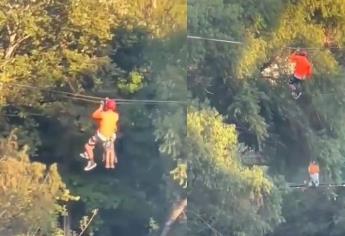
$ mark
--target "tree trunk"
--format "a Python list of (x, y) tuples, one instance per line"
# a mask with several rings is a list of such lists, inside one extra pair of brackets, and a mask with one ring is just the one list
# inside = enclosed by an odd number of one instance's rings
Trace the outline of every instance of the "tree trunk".
[(187, 198), (186, 198), (182, 200), (174, 206), (170, 215), (167, 221), (166, 222), (161, 234), (161, 236), (167, 236), (170, 230), (171, 226), (178, 218), (180, 216), (183, 214), (187, 205)]

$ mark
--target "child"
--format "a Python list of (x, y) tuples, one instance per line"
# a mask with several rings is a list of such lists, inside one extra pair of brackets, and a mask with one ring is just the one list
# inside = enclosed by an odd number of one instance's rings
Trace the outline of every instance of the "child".
[(93, 152), (96, 144), (101, 143), (104, 149), (104, 155), (106, 163), (106, 168), (115, 168), (115, 163), (117, 163), (114, 147), (114, 143), (116, 138), (117, 124), (119, 119), (119, 115), (116, 111), (116, 101), (107, 99), (105, 105), (102, 102), (100, 106), (92, 115), (92, 118), (98, 123), (99, 127), (95, 135), (91, 137), (85, 145), (85, 152), (80, 154), (81, 157), (88, 159), (88, 163), (84, 170), (89, 171), (95, 168), (97, 165), (94, 160), (94, 154)]

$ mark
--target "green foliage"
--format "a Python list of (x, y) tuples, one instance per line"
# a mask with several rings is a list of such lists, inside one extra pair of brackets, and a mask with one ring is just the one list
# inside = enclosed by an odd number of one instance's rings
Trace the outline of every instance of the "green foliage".
[[(327, 47), (344, 45), (345, 8), (342, 0), (326, 1), (312, 0), (290, 1), (264, 0), (234, 0), (188, 1), (188, 34), (227, 39), (244, 42), (239, 45), (185, 39), (187, 7), (185, 1), (123, 0), (99, 0), (15, 1), (5, 0), (0, 3), (0, 35), (1, 135), (8, 135), (13, 128), (18, 128), (18, 146), (30, 145), (30, 153), (14, 148), (1, 149), (11, 158), (0, 159), (1, 180), (11, 187), (2, 192), (0, 213), (4, 210), (16, 212), (25, 211), (25, 217), (19, 214), (14, 222), (11, 217), (1, 217), (1, 234), (14, 233), (2, 228), (16, 223), (17, 233), (27, 234), (39, 227), (47, 234), (64, 235), (57, 225), (57, 214), (67, 214), (70, 206), (57, 206), (55, 197), (59, 197), (59, 203), (67, 203), (62, 198), (70, 195), (57, 172), (56, 164), (51, 166), (46, 185), (44, 165), (29, 161), (28, 155), (38, 154), (36, 159), (47, 163), (58, 162), (63, 174), (63, 179), (81, 198), (81, 203), (71, 213), (76, 220), (92, 209), (99, 208), (101, 213), (89, 230), (99, 235), (139, 235), (156, 234), (166, 218), (167, 207), (188, 191), (190, 207), (188, 223), (174, 226), (173, 233), (183, 235), (187, 226), (189, 235), (211, 235), (217, 230), (226, 235), (263, 235), (271, 232), (275, 235), (340, 235), (344, 233), (342, 207), (345, 194), (339, 190), (320, 192), (291, 193), (282, 200), (287, 181), (302, 182), (306, 175), (306, 164), (311, 159), (317, 159), (321, 166), (321, 182), (340, 182), (344, 175), (344, 97), (345, 86), (343, 78), (344, 57), (342, 50)], [(119, 164), (114, 172), (105, 173), (100, 162), (94, 173), (83, 173), (77, 156), (94, 129), (88, 115), (94, 108), (91, 104), (67, 100), (47, 92), (15, 86), (11, 83), (22, 83), (40, 87), (59, 89), (99, 96), (121, 97), (139, 99), (186, 100), (187, 85), (195, 99), (210, 101), (209, 105), (192, 106), (187, 114), (186, 104), (124, 104), (119, 106), (122, 138), (117, 141)], [(291, 72), (286, 57), (291, 52), (286, 46), (325, 47), (321, 50), (311, 50), (309, 54), (314, 66), (314, 79), (306, 84), (304, 97), (297, 102), (292, 100), (285, 85)], [(259, 149), (261, 155), (270, 165), (267, 169), (243, 166), (242, 159), (250, 156), (246, 151)], [(18, 112), (19, 117), (6, 117), (11, 112)], [(286, 180), (272, 181), (284, 174)], [(71, 224), (76, 232), (79, 221)], [(283, 220), (282, 215), (287, 222), (274, 229)], [(85, 133), (79, 133), (80, 124)], [(28, 115), (33, 112), (41, 116)]]
[(25, 234), (39, 229), (44, 233), (50, 234), (57, 225), (57, 218), (62, 212), (64, 206), (58, 205), (57, 200), (64, 202), (78, 199), (70, 195), (57, 170), (57, 166), (53, 165), (46, 169), (46, 166), (37, 162), (31, 163), (27, 154), (27, 149), (26, 145), (22, 150), (18, 149), (17, 143), (14, 138), (13, 133), (9, 138), (0, 140), (0, 169), (1, 175), (0, 179), (1, 187), (1, 199), (0, 197), (1, 206), (0, 210), (1, 214), (1, 222), (0, 233), (6, 235), (10, 235)]
[[(94, 76), (110, 62), (105, 49), (112, 36), (112, 30), (117, 24), (123, 14), (125, 3), (118, 1), (84, 1), (82, 5), (79, 1), (61, 1), (30, 1), (20, 4), (10, 1), (3, 1), (1, 5), (3, 10), (6, 14), (0, 16), (0, 27), (3, 32), (0, 40), (3, 46), (1, 51), (2, 57), (0, 63), (3, 68), (0, 75), (1, 82), (26, 82), (42, 87), (51, 87), (57, 84), (67, 85), (73, 92), (81, 89), (83, 80), (82, 75)], [(33, 93), (24, 88), (13, 87), (10, 94), (6, 89), (1, 95), (3, 101), (14, 102), (27, 105), (29, 100), (32, 105), (43, 98), (41, 92)]]
[[(185, 80), (184, 74), (180, 76), (177, 85), (154, 81), (159, 79), (151, 68), (151, 64), (161, 63), (161, 57), (171, 57), (181, 41), (175, 42), (174, 49), (168, 47), (165, 40), (175, 37), (175, 33), (186, 28), (186, 5), (184, 1), (135, 1), (131, 3), (120, 0), (102, 1), (57, 0), (59, 1), (2, 1), (0, 14), (1, 44), (0, 74), (1, 90), (0, 98), (2, 109), (1, 120), (3, 124), (0, 132), (5, 135), (14, 127), (18, 128), (18, 141), (20, 145), (27, 143), (31, 145), (30, 154), (37, 154), (35, 159), (47, 163), (58, 162), (63, 174), (63, 181), (81, 196), (81, 200), (75, 210), (74, 205), (65, 206), (59, 209), (63, 214), (72, 213), (71, 231), (78, 231), (76, 219), (84, 215), (84, 211), (99, 207), (100, 213), (90, 230), (100, 235), (120, 234), (125, 235), (147, 235), (148, 225), (152, 216), (156, 221), (153, 228), (160, 224), (165, 214), (164, 208), (167, 203), (164, 177), (169, 175), (170, 168), (163, 168), (167, 159), (160, 159), (158, 147), (153, 136), (155, 130), (153, 117), (160, 113), (158, 109), (142, 104), (124, 104), (119, 105), (122, 137), (117, 144), (123, 148), (118, 152), (119, 165), (113, 173), (105, 173), (100, 163), (98, 172), (90, 178), (84, 178), (80, 161), (75, 158), (81, 152), (84, 143), (94, 131), (94, 127), (89, 118), (89, 114), (94, 109), (93, 104), (66, 99), (43, 90), (23, 88), (15, 85), (17, 83), (58, 90), (71, 91), (75, 93), (88, 93), (95, 96), (124, 97), (139, 99), (152, 99), (152, 96), (160, 96), (172, 87), (179, 88), (185, 86), (179, 82)], [(65, 233), (59, 227), (51, 227), (48, 235), (61, 235)], [(37, 227), (45, 227), (48, 209), (42, 215), (41, 221), (37, 221)], [(169, 79), (175, 78), (175, 72), (180, 70), (176, 64), (169, 71)], [(181, 117), (173, 122), (178, 128)], [(173, 118), (177, 117), (182, 114), (180, 110)], [(171, 96), (173, 90), (165, 95)], [(52, 217), (57, 224), (56, 218)]]
[(262, 92), (261, 92), (250, 83), (244, 82), (242, 86), (240, 91), (235, 95), (233, 101), (229, 107), (229, 117), (233, 117), (236, 122), (240, 123), (245, 124), (249, 131), (257, 135), (258, 140), (263, 141), (268, 135), (267, 129), (268, 125), (265, 120), (260, 114), (261, 110), (259, 102), (264, 99), (266, 100), (269, 98)]
[(169, 36), (173, 32), (177, 32), (186, 29), (186, 14), (187, 8), (186, 1), (182, 0), (173, 1), (169, 0), (135, 0), (131, 2), (131, 12), (137, 21), (136, 24), (143, 27), (148, 29), (154, 37), (160, 37), (158, 38)]
[(183, 187), (183, 188), (187, 188), (187, 178), (188, 180), (187, 171), (187, 164), (183, 163), (179, 163), (176, 168), (169, 172), (172, 176), (173, 180), (178, 181), (179, 185)]
[(152, 218), (151, 217), (149, 223), (150, 233), (155, 232), (159, 230), (159, 226), (156, 221)]
[[(186, 104), (185, 104), (187, 92), (186, 81), (186, 57), (185, 53), (186, 49), (185, 32), (185, 28), (183, 27), (175, 34), (171, 34), (169, 39), (158, 41), (153, 41), (149, 46), (146, 52), (146, 58), (151, 62), (148, 73), (148, 84), (143, 90), (151, 91), (154, 95), (154, 99), (161, 100), (180, 101), (176, 102), (163, 104), (157, 104), (150, 115), (154, 129), (155, 142), (159, 145), (159, 159), (161, 163), (162, 173), (162, 177), (164, 181), (164, 188), (161, 190), (165, 197), (165, 203), (161, 205), (166, 209), (169, 209), (172, 203), (186, 194), (187, 180), (187, 161), (182, 152), (186, 135)], [(186, 235), (186, 230), (179, 229), (179, 235)], [(163, 218), (165, 220), (167, 216), (165, 211)]]
[(132, 94), (137, 92), (143, 87), (142, 83), (144, 78), (139, 72), (136, 72), (134, 71), (130, 73), (128, 79), (126, 80), (120, 80), (118, 85), (121, 90), (129, 94)]
[[(193, 97), (202, 101), (206, 101), (227, 119), (221, 123), (235, 123), (239, 141), (248, 145), (255, 155), (265, 160), (268, 165), (268, 173), (274, 177), (284, 175), (286, 179), (273, 184), (270, 201), (275, 202), (269, 211), (265, 211), (266, 216), (272, 217), (271, 225), (276, 226), (283, 216), (287, 222), (280, 225), (272, 235), (341, 235), (344, 231), (341, 225), (342, 219), (335, 207), (342, 206), (343, 191), (325, 189), (324, 193), (309, 191), (298, 193), (291, 193), (284, 197), (284, 203), (279, 200), (284, 191), (277, 191), (289, 182), (302, 183), (307, 177), (307, 163), (313, 159), (319, 160), (321, 171), (321, 183), (342, 182), (344, 175), (344, 135), (342, 120), (344, 120), (343, 98), (345, 89), (344, 84), (344, 52), (342, 48), (344, 43), (344, 5), (342, 1), (320, 1), (316, 0), (288, 1), (230, 1), (188, 1), (188, 23), (190, 34), (213, 38), (227, 39), (244, 42), (240, 45), (196, 40), (189, 40), (189, 50), (188, 81)], [(313, 66), (314, 73), (312, 80), (304, 83), (304, 93), (298, 101), (292, 100), (288, 90), (287, 83), (292, 71), (287, 59), (292, 50), (286, 47), (304, 47), (311, 48), (308, 53)], [(235, 235), (250, 234), (251, 227), (261, 227), (261, 223), (249, 224), (249, 220), (235, 210), (242, 204), (236, 203), (234, 209), (228, 213), (226, 217), (235, 217), (227, 220), (247, 232), (234, 229), (223, 234)], [(234, 196), (225, 203), (216, 200), (215, 207), (225, 209), (238, 199), (247, 198)], [(208, 202), (215, 202), (211, 200), (202, 199), (203, 203), (189, 201), (189, 209)], [(197, 153), (208, 149), (201, 144), (200, 147), (192, 149), (191, 153)], [(206, 221), (212, 226), (216, 226), (220, 217)], [(188, 177), (188, 186), (192, 186), (191, 179), (195, 178), (192, 170)], [(328, 199), (334, 192), (338, 194), (336, 202)], [(201, 176), (209, 175), (210, 170), (201, 165), (200, 169), (209, 171)], [(237, 155), (239, 164), (246, 153)], [(193, 227), (202, 227), (200, 222), (193, 223)], [(200, 197), (206, 191), (194, 193)], [(204, 218), (208, 219), (208, 214), (199, 214)], [(221, 194), (222, 191), (217, 189), (214, 194)], [(210, 138), (202, 141), (207, 145)], [(231, 182), (233, 189), (238, 185)], [(259, 161), (251, 157), (253, 163)], [(252, 178), (242, 177), (247, 181)], [(201, 186), (198, 181), (195, 186)]]
[[(189, 225), (189, 235), (208, 235), (211, 231), (203, 226), (202, 222), (198, 223), (201, 218), (224, 235), (263, 235), (271, 231), (282, 220), (280, 216), (280, 195), (270, 179), (267, 176), (263, 170), (257, 167), (251, 169), (243, 166), (240, 162), (241, 157), (238, 152), (238, 139), (236, 130), (234, 125), (225, 124), (222, 117), (215, 110), (204, 107), (200, 109), (191, 106), (188, 113), (188, 140), (185, 146), (185, 155), (187, 155), (189, 162), (189, 173), (188, 180), (190, 184), (188, 189), (189, 195), (189, 207), (192, 211), (188, 219)], [(196, 229), (205, 228), (198, 234)], [(244, 224), (251, 227), (243, 227)], [(265, 212), (265, 217), (263, 217), (263, 212)]]
[[(278, 227), (274, 235), (310, 235), (328, 235), (332, 236), (341, 235), (345, 232), (344, 225), (344, 215), (341, 210), (344, 203), (344, 194), (343, 190), (329, 189), (307, 190), (301, 192), (301, 190), (289, 193), (283, 205), (283, 211), (287, 222)], [(290, 230), (295, 229), (297, 230)]]

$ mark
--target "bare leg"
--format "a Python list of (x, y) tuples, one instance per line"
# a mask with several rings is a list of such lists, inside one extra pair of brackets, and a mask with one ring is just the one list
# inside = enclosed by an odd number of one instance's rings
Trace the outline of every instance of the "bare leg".
[(116, 163), (117, 165), (118, 159), (117, 161), (117, 157), (116, 155), (114, 142), (113, 141), (111, 146), (110, 153), (110, 160), (111, 168), (113, 168), (114, 170)]
[(298, 95), (301, 91), (302, 90), (300, 82), (298, 83), (297, 83), (295, 87), (296, 87), (296, 90), (295, 90)]
[(97, 141), (95, 137), (94, 136), (89, 139), (88, 143), (86, 143), (84, 147), (85, 147), (85, 153), (86, 153), (88, 158), (90, 161), (94, 161), (94, 149)]
[(89, 139), (88, 143), (85, 144), (85, 152), (88, 160), (88, 164), (87, 165), (84, 169), (86, 171), (88, 171), (96, 167), (97, 165), (94, 161), (94, 153), (93, 153), (95, 146), (97, 142), (97, 138), (94, 136)]
[(110, 167), (111, 169), (110, 160), (110, 152), (109, 148), (105, 148), (104, 153), (105, 151), (105, 163), (106, 161), (105, 166), (105, 168), (109, 169)]
[(296, 89), (295, 85), (293, 84), (289, 84), (289, 87), (291, 91), (295, 91)]

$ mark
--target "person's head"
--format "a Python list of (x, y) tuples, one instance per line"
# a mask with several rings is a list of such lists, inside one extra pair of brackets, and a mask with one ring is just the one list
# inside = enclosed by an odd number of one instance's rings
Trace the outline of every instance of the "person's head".
[(306, 57), (308, 56), (308, 54), (306, 50), (305, 49), (301, 49), (298, 53), (298, 55), (300, 55)]
[(117, 106), (116, 101), (112, 99), (108, 99), (105, 104), (105, 111), (112, 110), (110, 111), (115, 111)]
[(315, 165), (318, 163), (314, 160), (313, 160), (309, 163)]

